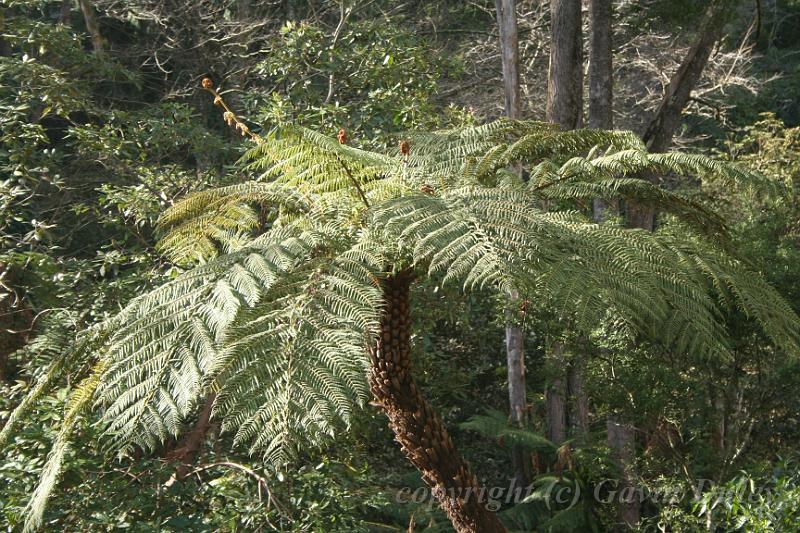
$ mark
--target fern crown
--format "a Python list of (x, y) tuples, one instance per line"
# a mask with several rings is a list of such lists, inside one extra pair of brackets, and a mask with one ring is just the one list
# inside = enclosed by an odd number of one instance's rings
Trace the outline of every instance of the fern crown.
[[(729, 357), (724, 318), (734, 308), (759, 321), (767, 337), (790, 353), (798, 353), (798, 318), (771, 287), (725, 251), (726, 224), (702, 206), (640, 178), (647, 172), (723, 177), (738, 186), (761, 188), (764, 179), (701, 156), (684, 154), (650, 154), (632, 133), (589, 130), (562, 132), (548, 123), (500, 121), (477, 127), (407, 135), (411, 154), (371, 152), (297, 126), (273, 131), (241, 161), (256, 177), (247, 183), (195, 193), (169, 209), (160, 220), (161, 251), (187, 270), (173, 281), (133, 300), (116, 316), (96, 327), (91, 339), (73, 347), (65, 359), (99, 361), (71, 403), (64, 428), (87, 406), (99, 407), (110, 449), (125, 453), (136, 447), (153, 450), (171, 436), (176, 436), (203, 399), (216, 392), (213, 414), (239, 443), (275, 462), (287, 461), (303, 442), (324, 440), (347, 423), (366, 398), (366, 348), (375, 336), (381, 310), (380, 277), (408, 265), (448, 283), (516, 291), (549, 305), (577, 329), (590, 330), (607, 323), (632, 336), (644, 336), (674, 352), (698, 358)], [(670, 220), (658, 234), (591, 222), (580, 209), (595, 197), (656, 207)], [(54, 482), (68, 441), (69, 429), (63, 429), (51, 454), (41, 487), (32, 502), (33, 522)], [(54, 375), (72, 363), (61, 361)]]

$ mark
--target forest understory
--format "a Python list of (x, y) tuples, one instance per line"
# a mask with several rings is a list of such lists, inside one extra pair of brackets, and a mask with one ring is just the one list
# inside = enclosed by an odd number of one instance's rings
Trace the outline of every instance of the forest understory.
[(800, 532), (800, 154), (800, 0), (502, 0), (389, 2), (384, 0), (0, 0), (0, 531), (343, 532), (788, 532)]

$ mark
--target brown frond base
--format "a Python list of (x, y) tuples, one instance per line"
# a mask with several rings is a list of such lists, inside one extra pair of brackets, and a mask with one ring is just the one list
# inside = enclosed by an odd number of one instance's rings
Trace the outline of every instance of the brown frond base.
[(412, 272), (404, 271), (382, 281), (385, 308), (381, 323), (380, 338), (371, 352), (370, 385), (376, 403), (388, 417), (390, 426), (403, 452), (419, 471), (458, 533), (499, 533), (507, 531), (495, 514), (487, 508), (486, 494), (464, 460), (460, 457), (441, 419), (422, 395), (412, 375), (410, 352), (410, 327), (409, 290), (413, 277)]

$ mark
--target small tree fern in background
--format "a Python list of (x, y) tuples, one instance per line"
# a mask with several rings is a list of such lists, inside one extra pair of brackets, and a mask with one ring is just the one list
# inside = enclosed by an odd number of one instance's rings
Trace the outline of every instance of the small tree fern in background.
[[(67, 369), (84, 377), (67, 402), (66, 413), (31, 502), (26, 531), (39, 527), (47, 497), (56, 485), (73, 427), (85, 408), (99, 409), (107, 448), (121, 455), (154, 450), (181, 431), (211, 392), (216, 394), (212, 415), (239, 445), (279, 465), (303, 448), (335, 438), (372, 392), (376, 405), (385, 412), (404, 453), (420, 471), (458, 532), (505, 530), (485, 504), (476, 477), (457, 453), (445, 426), (415, 384), (409, 354), (409, 287), (419, 276), (499, 292), (515, 289), (525, 298), (542, 303), (583, 331), (610, 325), (631, 339), (642, 336), (674, 352), (706, 361), (731, 357), (723, 315), (736, 308), (758, 323), (770, 340), (795, 354), (800, 344), (800, 320), (780, 296), (727, 250), (725, 221), (704, 206), (639, 179), (646, 172), (670, 172), (727, 180), (734, 186), (759, 187), (760, 177), (701, 156), (676, 153), (650, 154), (632, 133), (582, 130), (562, 132), (548, 123), (505, 121), (456, 130), (409, 133), (402, 152), (361, 150), (341, 132), (338, 140), (291, 124), (256, 136), (226, 107), (225, 120), (257, 142), (241, 163), (254, 176), (251, 181), (189, 195), (165, 212), (160, 220), (161, 252), (186, 269), (173, 280), (137, 298), (67, 348), (2, 430), (6, 441), (36, 397)], [(649, 204), (669, 214), (663, 229), (655, 233), (590, 222), (585, 205), (594, 197)], [(506, 170), (513, 164), (525, 169), (525, 180)]]

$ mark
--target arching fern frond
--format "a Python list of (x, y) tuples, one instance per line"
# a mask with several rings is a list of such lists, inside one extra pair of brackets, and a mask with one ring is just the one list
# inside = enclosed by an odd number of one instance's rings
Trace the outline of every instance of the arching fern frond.
[(214, 389), (219, 391), (213, 412), (223, 420), (223, 430), (235, 432), (235, 442), (248, 445), (251, 453), (262, 452), (269, 461), (281, 463), (292, 457), (299, 443), (316, 442), (331, 436), (339, 425), (348, 423), (354, 406), (362, 404), (367, 397), (366, 379), (367, 348), (378, 328), (381, 294), (376, 282), (386, 265), (384, 258), (362, 242), (333, 259), (316, 261), (282, 281), (275, 289), (275, 294), (239, 318), (228, 335), (230, 341), (208, 374)]
[(159, 219), (157, 228), (161, 236), (157, 248), (172, 259), (180, 263), (208, 259), (225, 252), (234, 251), (237, 236), (244, 234), (252, 235), (268, 222), (274, 222), (279, 215), (288, 216), (307, 213), (313, 207), (307, 197), (301, 196), (297, 190), (273, 184), (251, 181), (245, 183), (193, 193), (169, 208)]
[(49, 497), (56, 485), (61, 474), (64, 459), (69, 450), (70, 440), (82, 414), (91, 404), (95, 391), (100, 383), (107, 364), (102, 361), (95, 365), (90, 375), (80, 383), (68, 397), (63, 420), (47, 457), (37, 485), (25, 510), (26, 519), (23, 531), (27, 533), (38, 529), (41, 525), (46, 504)]
[(69, 329), (61, 327), (52, 327), (38, 336), (24, 349), (26, 353), (47, 354), (52, 360), (43, 372), (37, 378), (23, 399), (11, 413), (0, 432), (0, 451), (4, 448), (17, 429), (19, 424), (42, 396), (48, 394), (66, 371), (79, 368), (88, 362), (97, 349), (102, 345), (108, 335), (108, 331), (98, 326), (94, 326), (83, 331), (77, 339), (74, 338), (75, 333)]
[(145, 296), (133, 300), (113, 321), (115, 326), (103, 353), (110, 366), (98, 394), (104, 408), (103, 419), (113, 447), (123, 449), (136, 445), (151, 450), (169, 436), (178, 434), (182, 422), (203, 394), (202, 382), (213, 362), (228, 328), (242, 309), (254, 306), (282, 275), (308, 259), (317, 246), (327, 245), (325, 236), (315, 232), (298, 233), (289, 230), (270, 233), (268, 238), (253, 241), (250, 247), (218, 258), (185, 274)]
[(302, 127), (290, 126), (275, 130), (264, 142), (247, 152), (242, 159), (248, 170), (261, 172), (260, 179), (293, 187), (300, 191), (319, 195), (333, 193), (344, 193), (352, 195), (367, 189), (367, 184), (398, 172), (401, 164), (399, 157), (391, 157), (339, 143), (336, 139)]
[[(635, 329), (673, 346), (691, 338), (697, 354), (720, 357), (729, 353), (721, 327), (719, 311), (696, 273), (679, 265), (673, 251), (648, 232), (589, 224), (578, 214), (541, 212), (536, 205), (536, 197), (523, 191), (488, 188), (466, 188), (452, 191), (439, 197), (414, 196), (391, 201), (375, 212), (375, 223), (384, 225), (407, 248), (418, 265), (426, 265), (431, 273), (442, 272), (446, 281), (459, 279), (469, 286), (487, 284), (545, 295), (561, 313), (575, 314), (579, 325), (597, 324), (611, 306)], [(663, 324), (678, 315), (683, 318), (671, 329), (662, 329)]]

